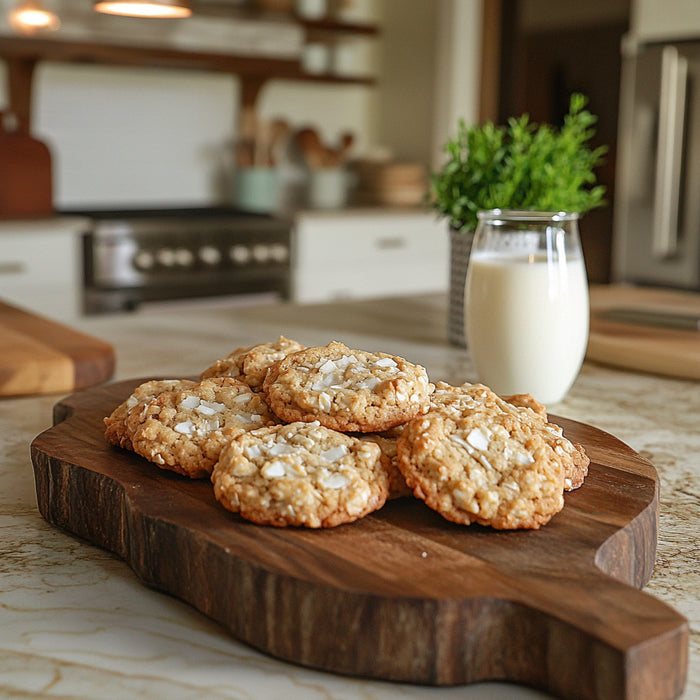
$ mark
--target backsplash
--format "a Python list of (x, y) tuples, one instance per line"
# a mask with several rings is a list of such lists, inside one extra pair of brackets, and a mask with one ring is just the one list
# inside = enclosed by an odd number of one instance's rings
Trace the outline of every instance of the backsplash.
[(221, 177), (226, 161), (227, 145), (233, 141), (235, 124), (236, 82), (231, 76), (198, 72), (93, 66), (46, 64), (38, 66), (35, 85), (33, 133), (50, 147), (53, 158), (55, 207), (60, 208), (86, 208), (103, 206), (198, 205), (208, 204), (221, 199)]

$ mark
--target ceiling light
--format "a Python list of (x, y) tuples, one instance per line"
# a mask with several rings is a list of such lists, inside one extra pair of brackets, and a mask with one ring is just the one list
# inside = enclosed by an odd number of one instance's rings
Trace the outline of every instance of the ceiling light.
[(95, 0), (94, 9), (99, 12), (107, 14), (149, 18), (185, 18), (191, 15), (190, 3), (185, 0)]
[(54, 31), (60, 27), (60, 20), (56, 14), (46, 9), (40, 0), (22, 0), (8, 13), (8, 20), (11, 27), (14, 31), (24, 34), (33, 34), (43, 32)]

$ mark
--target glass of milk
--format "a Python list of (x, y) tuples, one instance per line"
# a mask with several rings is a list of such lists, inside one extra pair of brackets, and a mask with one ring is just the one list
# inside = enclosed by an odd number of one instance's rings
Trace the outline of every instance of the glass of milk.
[(467, 343), (479, 380), (499, 394), (529, 393), (544, 404), (553, 404), (562, 400), (572, 385), (581, 367), (587, 346), (589, 325), (589, 303), (587, 277), (578, 229), (578, 213), (496, 210), (480, 212), (469, 261), (465, 289), (465, 327)]

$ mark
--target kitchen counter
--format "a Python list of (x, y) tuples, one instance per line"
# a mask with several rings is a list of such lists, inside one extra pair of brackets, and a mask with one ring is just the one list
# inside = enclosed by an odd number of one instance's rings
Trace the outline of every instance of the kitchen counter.
[[(38, 396), (0, 400), (0, 645), (0, 697), (216, 698), (310, 700), (397, 699), (446, 700), (488, 698), (545, 698), (544, 694), (503, 684), (481, 684), (464, 688), (429, 688), (347, 678), (305, 669), (271, 659), (235, 641), (225, 630), (180, 601), (145, 587), (121, 560), (47, 524), (37, 511), (29, 444), (36, 435), (50, 427), (52, 407), (61, 396)], [(176, 307), (152, 308), (132, 314), (87, 318), (75, 322), (72, 327), (113, 344), (117, 353), (117, 380), (137, 377), (193, 375), (236, 347), (275, 339), (281, 334), (307, 344), (324, 344), (335, 338), (353, 347), (387, 351), (424, 365), (432, 379), (460, 383), (475, 378), (467, 351), (446, 344), (446, 302), (441, 295), (394, 300), (351, 302), (312, 306), (272, 304), (261, 306), (181, 304)], [(700, 480), (698, 476), (700, 393), (699, 383), (613, 369), (586, 362), (570, 394), (551, 412), (596, 426), (618, 437), (654, 464), (661, 480), (660, 528), (655, 572), (645, 590), (669, 604), (689, 619), (691, 631), (689, 676), (684, 699), (700, 698), (700, 535)]]

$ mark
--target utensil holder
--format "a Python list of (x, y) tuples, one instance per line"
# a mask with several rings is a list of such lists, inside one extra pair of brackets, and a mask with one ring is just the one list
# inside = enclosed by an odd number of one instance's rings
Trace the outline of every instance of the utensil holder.
[(242, 210), (255, 213), (271, 213), (278, 210), (280, 202), (280, 188), (279, 175), (276, 168), (262, 167), (239, 168), (234, 176), (233, 191), (233, 202), (235, 206)]

